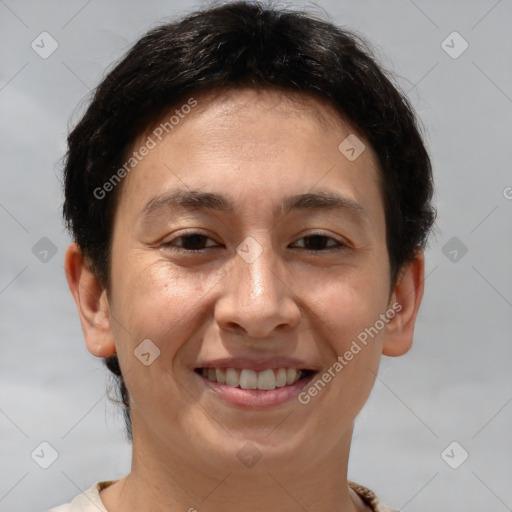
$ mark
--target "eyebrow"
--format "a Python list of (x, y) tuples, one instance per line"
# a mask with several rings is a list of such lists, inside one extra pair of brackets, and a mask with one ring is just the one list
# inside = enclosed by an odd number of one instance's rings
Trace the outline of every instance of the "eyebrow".
[[(228, 212), (233, 212), (235, 208), (234, 204), (226, 197), (218, 193), (204, 192), (197, 190), (186, 190), (178, 189), (154, 197), (145, 204), (139, 215), (144, 219), (153, 216), (163, 209), (187, 208), (196, 209), (207, 209)], [(339, 194), (331, 191), (317, 191), (299, 194), (285, 198), (280, 205), (279, 210), (284, 214), (294, 210), (343, 210), (362, 220), (368, 220), (367, 214), (361, 205), (351, 198)]]

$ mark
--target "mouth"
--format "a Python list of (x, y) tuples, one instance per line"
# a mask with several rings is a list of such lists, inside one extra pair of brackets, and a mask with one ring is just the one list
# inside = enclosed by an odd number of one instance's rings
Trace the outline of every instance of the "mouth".
[(234, 388), (238, 388), (248, 390), (257, 390), (271, 391), (281, 387), (292, 386), (299, 381), (308, 377), (315, 373), (313, 370), (290, 368), (273, 368), (256, 371), (251, 369), (235, 368), (208, 368), (202, 367), (194, 371), (212, 383), (217, 383)]
[(297, 397), (300, 392), (313, 378), (318, 372), (314, 370), (303, 368), (284, 367), (255, 370), (247, 368), (221, 367), (199, 367), (194, 370), (205, 387), (216, 396), (232, 404), (243, 407), (256, 408), (268, 407), (280, 405)]

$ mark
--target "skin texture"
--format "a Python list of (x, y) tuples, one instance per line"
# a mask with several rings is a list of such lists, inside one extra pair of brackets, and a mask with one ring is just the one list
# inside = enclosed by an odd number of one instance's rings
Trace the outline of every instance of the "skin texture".
[[(88, 350), (100, 358), (117, 352), (131, 398), (133, 429), (133, 460), (131, 474), (100, 493), (109, 512), (190, 510), (218, 512), (242, 505), (246, 512), (278, 509), (284, 512), (304, 510), (347, 511), (368, 510), (347, 484), (347, 466), (354, 420), (366, 401), (374, 383), (381, 355), (399, 356), (411, 347), (415, 320), (423, 292), (424, 261), (422, 252), (404, 268), (398, 285), (391, 288), (383, 201), (380, 193), (377, 158), (369, 144), (323, 101), (310, 97), (287, 96), (276, 90), (241, 89), (228, 93), (197, 96), (198, 105), (124, 179), (115, 219), (112, 253), (112, 286), (108, 293), (98, 285), (75, 243), (68, 248), (65, 265), (69, 285), (77, 304)], [(375, 323), (396, 302), (402, 308), (356, 356), (305, 406), (295, 399), (278, 406), (261, 409), (238, 407), (215, 396), (193, 371), (200, 362), (227, 357), (293, 357), (306, 361), (322, 375), (349, 347), (358, 334)], [(233, 204), (232, 212), (186, 207), (161, 207), (145, 218), (139, 214), (150, 199), (176, 189), (223, 194)], [(320, 191), (341, 194), (362, 206), (365, 215), (359, 216), (349, 209), (309, 208), (285, 212), (278, 207), (287, 196)], [(366, 144), (366, 150), (352, 163), (337, 148), (350, 133)], [(147, 367), (133, 353), (143, 339), (150, 339), (160, 349), (160, 356)], [(235, 250), (249, 236), (264, 250), (256, 260), (248, 264)], [(236, 454), (249, 442), (261, 455), (260, 462), (250, 468), (243, 465)], [(187, 228), (208, 237), (195, 242), (196, 253), (179, 252)], [(326, 235), (324, 249), (312, 252), (310, 235)], [(150, 132), (141, 135), (134, 148), (140, 147)]]

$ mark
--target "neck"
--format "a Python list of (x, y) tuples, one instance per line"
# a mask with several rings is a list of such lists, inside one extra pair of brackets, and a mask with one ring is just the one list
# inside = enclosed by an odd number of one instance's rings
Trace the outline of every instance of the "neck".
[(333, 512), (352, 512), (368, 510), (357, 495), (347, 485), (347, 470), (352, 428), (326, 453), (318, 457), (290, 457), (288, 461), (276, 460), (265, 456), (253, 467), (244, 467), (238, 460), (235, 464), (209, 463), (208, 457), (198, 458), (193, 456), (198, 454), (186, 447), (164, 446), (150, 436), (138, 437), (134, 428), (132, 469), (128, 475), (102, 492), (100, 497), (109, 512), (133, 512), (143, 510), (158, 512), (188, 511), (193, 512), (224, 512), (231, 507), (236, 510), (242, 508), (246, 512), (260, 512), (264, 510), (279, 510), (283, 512), (302, 512), (306, 510), (323, 510)]

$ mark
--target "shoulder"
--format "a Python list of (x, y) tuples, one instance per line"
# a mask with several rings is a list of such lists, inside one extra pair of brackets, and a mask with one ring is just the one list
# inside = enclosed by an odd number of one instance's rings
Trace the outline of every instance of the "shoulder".
[(105, 481), (96, 483), (88, 489), (84, 491), (77, 496), (69, 503), (58, 506), (47, 511), (48, 512), (108, 512), (101, 501), (100, 495), (100, 491), (112, 484), (115, 481)]
[(373, 512), (398, 512), (397, 509), (390, 508), (381, 503), (379, 499), (374, 492), (367, 488), (363, 486), (350, 481), (348, 483), (351, 488), (359, 495), (364, 502), (366, 504), (370, 507)]

